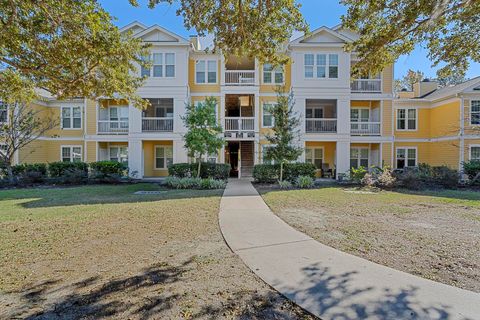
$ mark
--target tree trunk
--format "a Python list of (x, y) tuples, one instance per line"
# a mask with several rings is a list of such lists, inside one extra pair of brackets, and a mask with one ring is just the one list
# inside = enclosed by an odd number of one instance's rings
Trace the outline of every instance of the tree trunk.
[(282, 160), (280, 163), (280, 174), (279, 181), (282, 182), (283, 180), (283, 164), (284, 164)]
[(197, 159), (198, 163), (197, 174), (197, 178), (200, 178), (201, 170), (201, 157)]

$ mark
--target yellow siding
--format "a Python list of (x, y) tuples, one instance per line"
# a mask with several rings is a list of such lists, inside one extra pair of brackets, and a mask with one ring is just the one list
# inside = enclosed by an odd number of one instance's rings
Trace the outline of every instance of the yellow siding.
[(386, 100), (384, 102), (383, 100), (382, 120), (382, 124), (383, 130), (382, 134), (388, 136), (392, 135), (393, 134), (392, 129), (393, 131), (392, 122), (392, 114), (393, 110), (392, 105), (392, 101)]
[(469, 161), (470, 159), (470, 147), (473, 145), (480, 146), (480, 139), (467, 139), (469, 140), (465, 140), (464, 145), (465, 146), (464, 151), (464, 157), (465, 161)]
[(434, 142), (429, 144), (429, 157), (427, 161), (423, 161), (433, 166), (439, 166), (444, 165), (448, 166), (453, 169), (458, 169), (459, 163), (459, 152), (460, 142), (457, 140), (453, 141), (448, 141)]
[(454, 101), (441, 106), (430, 109), (429, 119), (428, 120), (431, 124), (431, 132), (430, 137), (454, 136), (458, 134), (459, 127), (460, 121), (460, 101)]
[(87, 153), (86, 157), (86, 161), (89, 162), (93, 162), (97, 161), (97, 142), (95, 141), (89, 141), (87, 142), (86, 143), (86, 153)]
[(260, 136), (264, 136), (272, 132), (273, 131), (269, 128), (264, 128), (263, 125), (263, 104), (266, 103), (276, 102), (277, 98), (275, 97), (260, 97), (259, 100), (260, 105), (257, 107), (256, 105), (256, 115), (257, 113), (259, 118), (258, 124), (260, 128), (259, 127)]
[(159, 170), (155, 169), (155, 164), (154, 160), (155, 154), (155, 146), (164, 145), (172, 146), (174, 142), (170, 141), (157, 141), (143, 141), (144, 165), (144, 176), (149, 177), (157, 177), (168, 176), (168, 170)]
[(392, 143), (382, 143), (382, 153), (381, 158), (382, 156), (381, 163), (382, 161), (382, 166), (388, 166), (393, 167), (392, 150)]
[(92, 100), (87, 100), (86, 106), (87, 112), (87, 119), (86, 124), (87, 134), (91, 135), (95, 135), (97, 130), (97, 113), (96, 102)]
[[(260, 65), (258, 75), (259, 73), (260, 81), (260, 92), (263, 93), (272, 93), (276, 92), (277, 86), (278, 85), (264, 84), (263, 83), (263, 65)], [(289, 63), (285, 65), (284, 70), (284, 90), (289, 93), (291, 86), (291, 63)]]
[(430, 109), (426, 108), (417, 108), (417, 130), (411, 131), (407, 131), (397, 130), (396, 124), (397, 122), (397, 110), (394, 115), (395, 131), (395, 136), (399, 138), (430, 138)]
[(223, 75), (220, 74), (220, 64), (218, 60), (217, 65), (217, 83), (215, 84), (196, 84), (195, 81), (195, 59), (190, 58), (189, 60), (188, 73), (189, 83), (190, 89), (192, 93), (213, 92), (220, 92), (220, 80)]
[(395, 144), (394, 157), (394, 162), (396, 162), (396, 149), (400, 147), (416, 147), (417, 149), (417, 164), (424, 163), (429, 163), (430, 161), (430, 143), (428, 142), (396, 142)]
[(20, 163), (44, 163), (48, 161), (48, 158), (46, 145), (47, 141), (43, 140), (36, 140), (27, 145), (19, 151), (19, 155), (18, 159)]
[(478, 135), (480, 132), (480, 126), (477, 125), (475, 126), (470, 125), (470, 109), (471, 101), (469, 100), (464, 100), (464, 118), (465, 134), (468, 135)]
[(383, 70), (382, 75), (382, 83), (383, 89), (382, 87), (383, 93), (390, 94), (392, 93), (393, 79), (393, 65), (389, 66), (388, 66)]

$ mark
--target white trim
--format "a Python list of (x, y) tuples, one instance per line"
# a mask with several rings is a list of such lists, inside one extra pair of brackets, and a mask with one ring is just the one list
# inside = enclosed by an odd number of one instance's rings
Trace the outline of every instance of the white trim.
[(264, 121), (265, 108), (265, 104), (274, 105), (275, 105), (279, 102), (275, 101), (276, 102), (270, 101), (263, 101), (261, 105), (261, 127), (264, 128), (273, 128), (275, 123), (275, 120), (273, 114), (270, 113), (270, 114), (272, 118), (272, 125), (270, 126), (265, 126)]
[[(395, 108), (395, 129), (396, 131), (407, 132), (414, 132), (418, 131), (418, 109), (416, 108)], [(415, 129), (410, 129), (408, 128), (408, 124), (409, 120), (408, 113), (409, 110), (415, 110)], [(401, 110), (405, 110), (405, 119), (404, 117), (405, 125), (405, 129), (399, 129), (398, 126), (398, 122), (399, 118), (398, 117), (398, 112)]]
[[(108, 160), (110, 161), (114, 161), (112, 160), (111, 159), (111, 154), (110, 152), (111, 148), (116, 148), (118, 149), (117, 154), (119, 160), (121, 159), (120, 154), (120, 148), (126, 148), (127, 160), (126, 164), (127, 163), (128, 165), (128, 144), (126, 145), (110, 145), (110, 143), (109, 142), (107, 147), (108, 153)], [(119, 161), (117, 162), (121, 163), (123, 162)]]
[[(194, 62), (194, 83), (197, 85), (218, 85), (219, 82), (218, 59), (195, 59)], [(197, 82), (197, 64), (200, 60), (201, 61), (205, 62), (205, 71), (203, 72), (205, 76), (205, 81), (206, 82), (202, 83)], [(209, 74), (208, 67), (208, 62), (211, 62), (209, 61), (214, 61), (216, 65), (215, 71), (216, 77), (216, 81), (214, 82), (208, 82), (208, 72)]]
[[(173, 149), (173, 145), (164, 145), (160, 144), (158, 145), (154, 145), (154, 155), (153, 153), (154, 161), (153, 170), (166, 170), (168, 169), (167, 160), (168, 159), (167, 157), (166, 148), (171, 148), (172, 150), (172, 164), (173, 162), (173, 154), (174, 150)], [(157, 157), (157, 149), (160, 149), (158, 148), (163, 148), (164, 150), (164, 158), (163, 156), (164, 162), (164, 167), (160, 168), (155, 165), (157, 165), (156, 161)]]
[[(60, 129), (69, 131), (72, 130), (83, 130), (84, 118), (84, 114), (83, 116), (84, 111), (86, 113), (85, 109), (81, 106), (75, 105), (68, 106), (62, 105), (64, 106), (60, 106)], [(70, 109), (70, 128), (64, 128), (63, 125), (63, 108)], [(74, 122), (73, 109), (75, 108), (79, 108), (80, 110), (80, 127), (78, 128), (74, 128)]]
[[(329, 81), (338, 81), (340, 78), (340, 54), (337, 52), (303, 52), (303, 80), (306, 81), (328, 80)], [(306, 55), (313, 55), (313, 65), (307, 65), (313, 68), (312, 71), (313, 72), (312, 77), (306, 77), (305, 73), (305, 69), (307, 66), (305, 63), (305, 59)], [(330, 58), (331, 54), (337, 56), (337, 65), (332, 65), (337, 68), (337, 77), (330, 77)], [(318, 65), (318, 61), (317, 57), (320, 55), (325, 55), (325, 65)], [(325, 77), (318, 77), (318, 67), (325, 67)]]
[(399, 147), (395, 147), (394, 160), (394, 168), (398, 169), (397, 163), (398, 157), (398, 150), (401, 149), (405, 149), (406, 153), (405, 154), (405, 167), (409, 167), (408, 164), (408, 159), (409, 161), (408, 154), (408, 149), (415, 149), (415, 156), (416, 154), (415, 161), (415, 166), (419, 165), (418, 164), (418, 147), (416, 146), (397, 146)]
[[(279, 72), (275, 72), (275, 67), (271, 64), (270, 64), (272, 67), (272, 71), (268, 71), (264, 71), (264, 68), (265, 64), (269, 64), (270, 63), (265, 63), (261, 65), (261, 70), (259, 71), (261, 74), (261, 84), (266, 85), (273, 85), (271, 86), (280, 85), (285, 85), (286, 81), (285, 76), (286, 72), (285, 71), (285, 67), (286, 66), (282, 65), (276, 68), (280, 68), (282, 69), (281, 74), (282, 72), (282, 81), (281, 83), (277, 83), (275, 80), (275, 74)], [(271, 76), (272, 82), (269, 83), (264, 81), (264, 78), (265, 72), (267, 72), (271, 74)]]
[[(469, 125), (475, 127), (480, 126), (480, 123), (472, 123), (473, 116), (472, 118), (473, 111), (472, 113), (473, 107), (473, 103), (474, 101), (479, 103), (479, 107), (480, 105), (480, 99), (471, 99), (473, 100), (469, 100)], [(475, 114), (479, 114), (478, 115), (480, 119), (480, 111), (476, 111)]]
[[(322, 162), (322, 166), (325, 162), (325, 147), (323, 146), (312, 146), (314, 147), (308, 146), (303, 147), (305, 148), (304, 155), (305, 162), (307, 162), (306, 151), (307, 149), (311, 149), (313, 152), (313, 159), (312, 157), (313, 162), (310, 162), (315, 165), (315, 159), (319, 159), (317, 158), (315, 158), (315, 150), (322, 150), (322, 157), (320, 158)], [(322, 168), (316, 168), (316, 171), (322, 170)], [(334, 162), (335, 164), (335, 159)]]
[[(359, 151), (357, 159), (356, 157), (357, 163), (357, 168), (360, 167), (360, 163), (362, 159), (365, 159), (361, 157), (361, 150), (367, 150), (368, 152), (367, 160), (368, 162), (367, 166), (363, 168), (369, 168), (371, 164), (369, 163), (371, 162), (370, 159), (371, 152), (370, 151), (370, 143), (369, 147), (358, 146), (354, 146), (350, 145), (350, 157), (349, 161), (350, 161), (355, 158), (352, 158), (352, 149), (358, 149)], [(352, 168), (350, 165), (349, 166)]]
[[(480, 144), (470, 144), (469, 146), (469, 150), (468, 155), (469, 161), (472, 161), (472, 148), (480, 148)], [(480, 160), (479, 158), (478, 160)]]
[[(178, 41), (164, 41), (160, 42), (162, 45), (163, 45), (167, 43), (175, 43), (175, 45), (190, 45), (190, 42), (186, 39), (173, 32), (170, 31), (156, 24), (151, 26), (140, 32), (139, 32), (134, 35), (135, 38), (139, 38), (151, 32), (152, 31), (156, 30), (166, 34), (176, 39)], [(143, 42), (148, 42), (159, 43), (159, 42), (160, 41), (145, 41)]]
[(83, 145), (60, 145), (60, 162), (63, 162), (63, 148), (70, 148), (70, 162), (73, 162), (73, 148), (80, 148), (80, 153), (81, 159), (80, 157), (80, 162), (82, 162), (84, 161), (83, 156), (84, 158), (83, 151)]

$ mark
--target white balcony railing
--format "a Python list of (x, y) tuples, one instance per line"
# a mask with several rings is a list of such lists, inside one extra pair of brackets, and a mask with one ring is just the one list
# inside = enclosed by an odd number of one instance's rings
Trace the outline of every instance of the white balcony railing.
[(357, 79), (352, 81), (351, 86), (351, 90), (352, 92), (363, 93), (381, 93), (382, 90), (381, 85), (381, 79)]
[(142, 120), (142, 131), (145, 132), (172, 132), (173, 130), (173, 118), (148, 117), (143, 117)]
[(333, 133), (337, 131), (337, 119), (335, 118), (307, 118), (306, 121), (306, 132), (309, 133)]
[(242, 86), (251, 86), (255, 84), (255, 71), (251, 70), (226, 70), (225, 73), (225, 85)]
[(381, 123), (379, 122), (351, 122), (351, 135), (380, 135), (381, 129)]
[(254, 131), (254, 126), (255, 118), (253, 117), (226, 117), (225, 120), (225, 131), (238, 131), (236, 132)]
[(99, 120), (98, 123), (98, 134), (128, 134), (129, 128), (129, 124), (128, 120)]

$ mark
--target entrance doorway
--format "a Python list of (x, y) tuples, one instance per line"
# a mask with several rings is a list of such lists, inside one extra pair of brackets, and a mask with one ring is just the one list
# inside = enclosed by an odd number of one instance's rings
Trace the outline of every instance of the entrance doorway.
[(236, 142), (230, 141), (225, 148), (225, 163), (229, 163), (231, 165), (230, 176), (231, 177), (239, 178), (239, 158), (240, 142)]
[(238, 178), (239, 177), (251, 177), (253, 172), (254, 160), (254, 141), (229, 141), (225, 149), (225, 163), (229, 163), (231, 166), (230, 177)]

